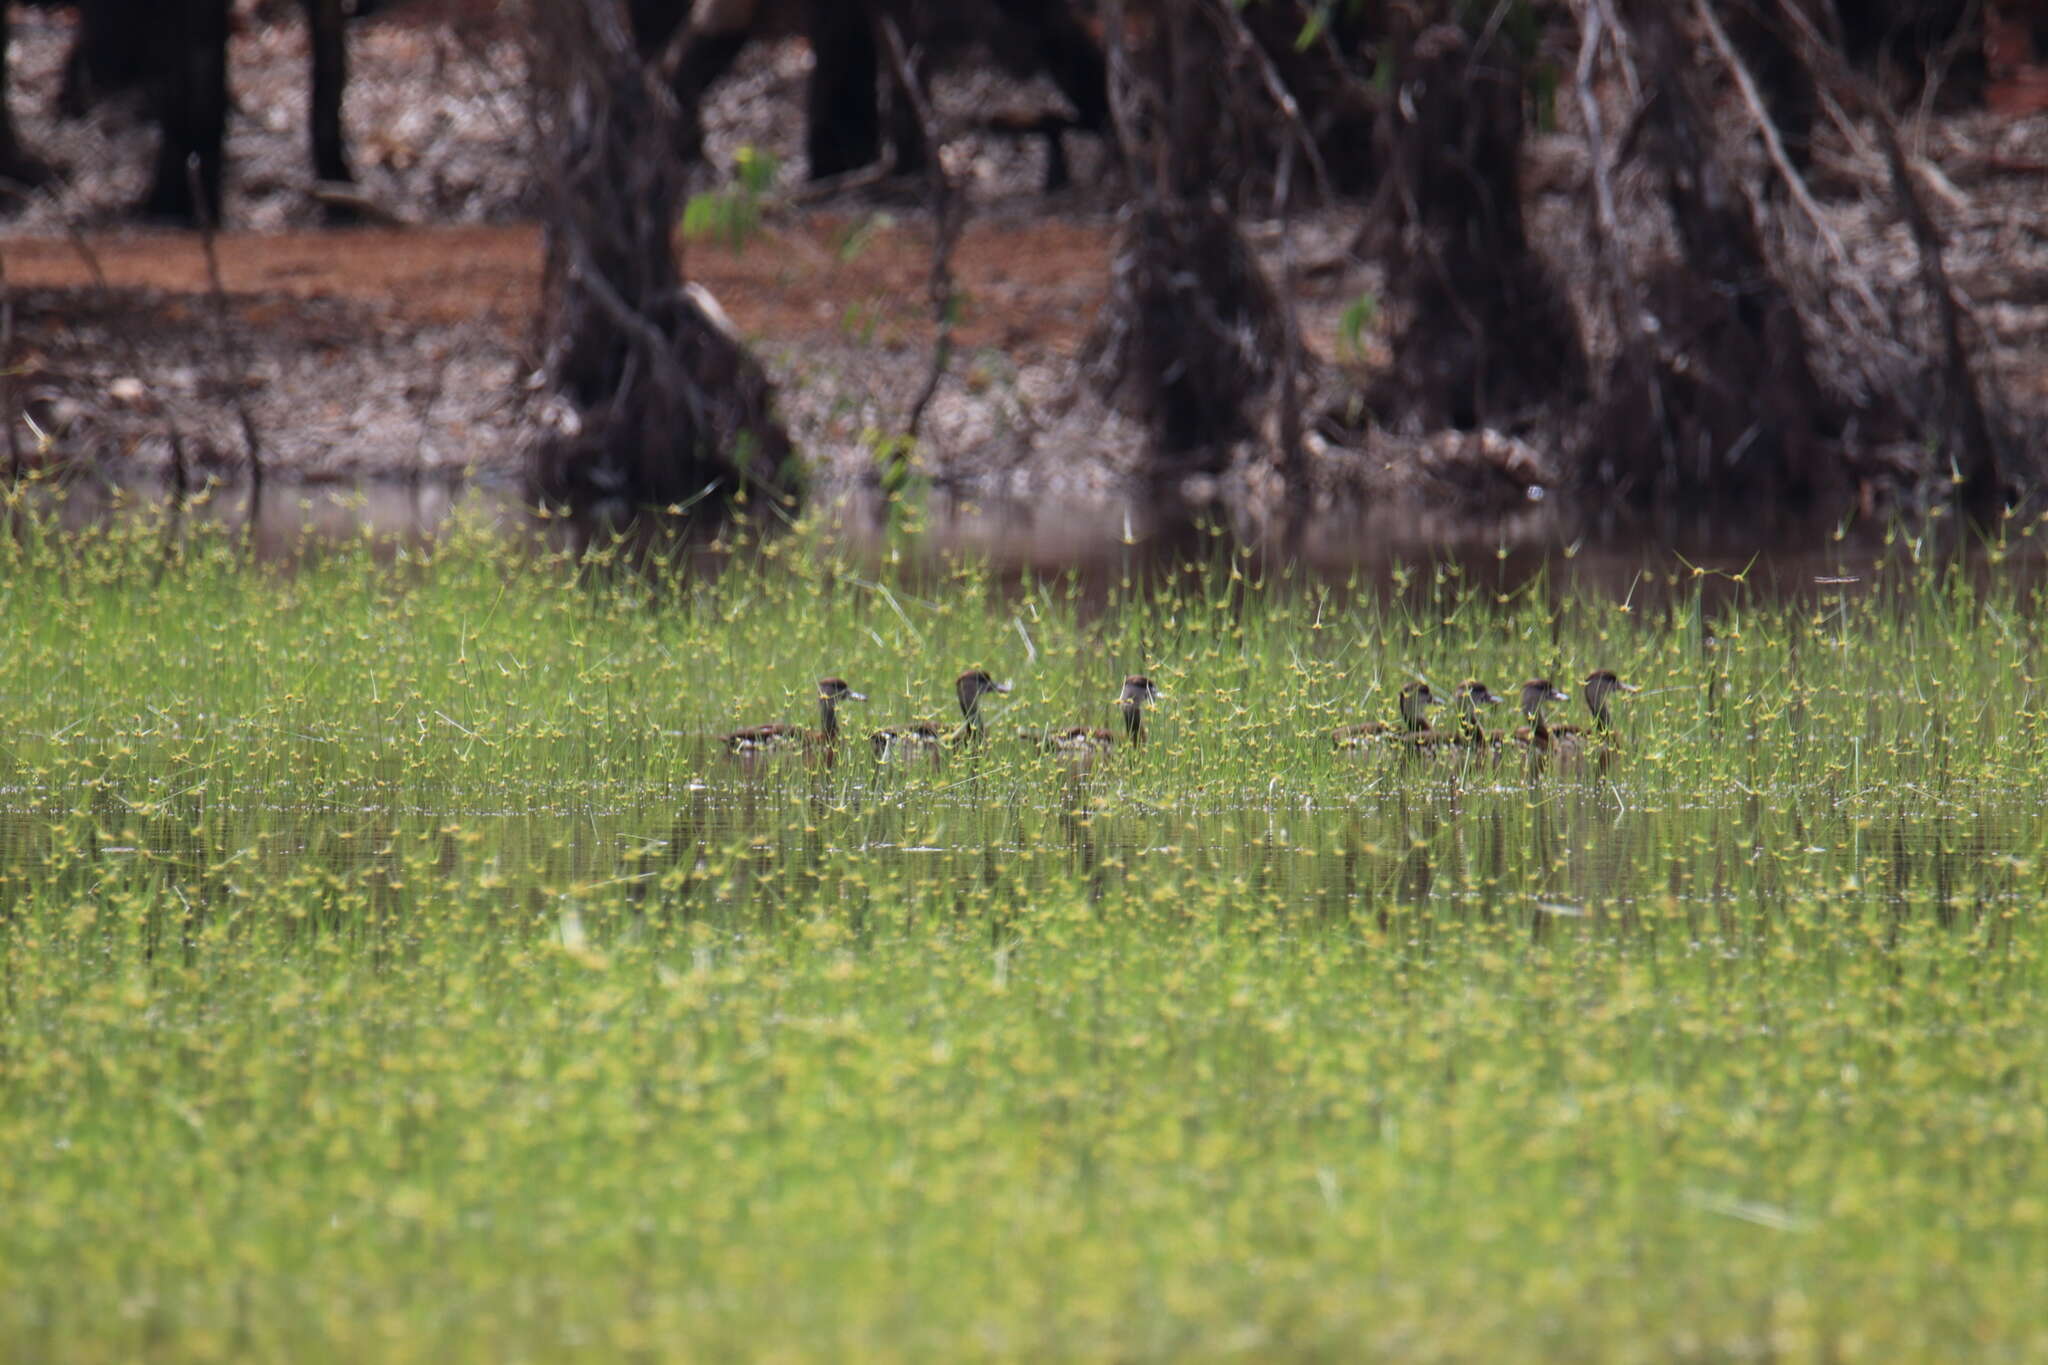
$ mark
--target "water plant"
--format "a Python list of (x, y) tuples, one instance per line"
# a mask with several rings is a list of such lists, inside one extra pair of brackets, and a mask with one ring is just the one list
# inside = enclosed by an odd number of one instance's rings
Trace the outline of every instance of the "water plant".
[[(1622, 595), (1449, 564), (1334, 584), (1214, 541), (1200, 561), (1009, 581), (976, 564), (847, 563), (809, 529), (718, 548), (721, 570), (626, 568), (611, 548), (573, 560), (469, 525), (428, 546), (308, 545), (285, 566), (251, 568), (234, 537), (144, 517), (79, 534), (16, 502), (0, 562), (0, 1350), (13, 1359), (1077, 1358), (1734, 1359), (2030, 1358), (2048, 1348), (2048, 1137), (2040, 590), (2024, 579), (1921, 556), (1902, 538), (1842, 552), (1824, 584), (1771, 593), (1670, 564)], [(1486, 745), (1342, 755), (1328, 738), (1374, 680), (1389, 712), (1404, 682), (1580, 676), (1599, 668), (1643, 687), (1615, 716), (1612, 761), (1536, 768)], [(984, 700), (988, 737), (928, 763), (735, 763), (715, 737), (762, 715), (807, 715), (815, 678), (842, 673), (892, 717), (928, 707), (935, 679), (971, 667), (1013, 682)], [(1118, 678), (1157, 682), (1147, 740), (1081, 770), (1012, 737), (1085, 716), (1112, 725)]]

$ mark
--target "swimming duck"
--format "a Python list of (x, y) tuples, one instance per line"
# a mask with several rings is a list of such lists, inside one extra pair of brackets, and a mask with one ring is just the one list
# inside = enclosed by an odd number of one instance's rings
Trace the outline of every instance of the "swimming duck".
[(1553, 732), (1544, 719), (1544, 707), (1550, 703), (1568, 701), (1570, 695), (1558, 689), (1547, 679), (1535, 679), (1525, 683), (1521, 690), (1521, 706), (1531, 723), (1513, 731), (1513, 740), (1535, 752), (1547, 752), (1551, 749)]
[[(1079, 725), (1047, 733), (1024, 731), (1024, 736), (1051, 751), (1073, 754), (1095, 754), (1109, 751), (1115, 743), (1115, 736), (1108, 730)], [(1160, 700), (1162, 695), (1152, 681), (1146, 675), (1130, 675), (1125, 678), (1119, 698), (1119, 705), (1123, 714), (1125, 738), (1132, 745), (1142, 744), (1145, 738), (1143, 709), (1146, 704)]]
[(869, 736), (876, 759), (914, 752), (936, 754), (944, 744), (976, 741), (981, 738), (983, 727), (980, 709), (981, 698), (988, 693), (1008, 694), (1012, 684), (1006, 681), (998, 683), (986, 669), (971, 669), (961, 673), (955, 680), (956, 697), (963, 716), (961, 724), (948, 732), (933, 722), (921, 722), (878, 729)]
[(1468, 679), (1458, 685), (1453, 694), (1453, 704), (1458, 716), (1456, 729), (1449, 732), (1428, 731), (1425, 738), (1437, 744), (1444, 743), (1474, 749), (1499, 744), (1501, 737), (1498, 733), (1489, 733), (1482, 724), (1478, 707), (1498, 704), (1503, 700), (1478, 679)]
[(1608, 710), (1609, 699), (1617, 693), (1626, 694), (1641, 691), (1638, 686), (1621, 681), (1613, 671), (1601, 669), (1589, 673), (1583, 682), (1584, 698), (1592, 719), (1591, 736), (1576, 725), (1563, 725), (1550, 728), (1551, 742), (1561, 749), (1575, 749), (1590, 741), (1605, 742), (1612, 728), (1612, 720)]
[(836, 746), (839, 733), (836, 706), (840, 701), (866, 701), (865, 695), (851, 689), (843, 678), (835, 676), (822, 679), (817, 684), (821, 727), (814, 731), (791, 723), (776, 722), (740, 729), (719, 737), (734, 755), (820, 748), (829, 751)]
[(1339, 727), (1333, 734), (1334, 746), (1340, 750), (1354, 750), (1392, 737), (1405, 736), (1418, 739), (1431, 731), (1427, 710), (1439, 703), (1427, 682), (1411, 682), (1402, 688), (1399, 697), (1400, 725), (1383, 721), (1373, 721)]

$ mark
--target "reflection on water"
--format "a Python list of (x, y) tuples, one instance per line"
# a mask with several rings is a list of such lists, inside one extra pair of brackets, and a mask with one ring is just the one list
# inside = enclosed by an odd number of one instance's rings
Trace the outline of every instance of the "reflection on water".
[(1233, 919), (1374, 930), (1426, 949), (1432, 924), (1467, 919), (1518, 926), (1537, 938), (1561, 932), (1671, 935), (1674, 943), (1768, 940), (1814, 909), (1881, 922), (1919, 917), (2010, 930), (2006, 909), (2027, 902), (2025, 813), (1864, 815), (1774, 809), (1757, 798), (1656, 808), (1613, 787), (1493, 772), (1396, 788), (1383, 800), (1327, 807), (1106, 804), (1082, 777), (977, 770), (970, 764), (939, 782), (786, 773), (755, 782), (730, 774), (673, 793), (625, 790), (608, 810), (454, 809), (422, 805), (419, 793), (370, 782), (349, 801), (312, 807), (239, 805), (188, 794), (142, 814), (110, 795), (84, 810), (43, 809), (24, 787), (0, 793), (0, 863), (13, 894), (116, 901), (123, 887), (146, 893), (155, 938), (261, 908), (264, 887), (293, 887), (280, 903), (320, 905), (306, 931), (399, 931), (420, 906), (477, 905), (531, 927), (571, 904), (597, 922), (607, 913), (768, 929), (823, 913), (861, 933), (873, 917), (942, 914), (1000, 933), (1005, 915), (1077, 888), (1095, 906), (1173, 905), (1191, 930)]
[[(1611, 529), (1597, 540), (1551, 516), (1420, 518), (1408, 511), (1359, 509), (1325, 512), (1285, 527), (1169, 499), (1126, 494), (1071, 502), (958, 497), (934, 491), (914, 516), (892, 515), (881, 500), (855, 493), (820, 510), (824, 534), (847, 561), (870, 568), (886, 558), (906, 567), (913, 580), (963, 557), (986, 563), (1001, 578), (1070, 573), (1089, 588), (1082, 601), (1099, 601), (1113, 585), (1154, 583), (1233, 559), (1247, 576), (1393, 592), (1427, 585), (1417, 566), (1452, 565), (1466, 582), (1509, 593), (1539, 582), (1548, 593), (1654, 605), (1698, 590), (1709, 609), (1742, 593), (1823, 599), (1864, 591), (1871, 561), (1888, 556), (1881, 528), (1787, 527), (1702, 522), (1666, 525), (1655, 535)], [(256, 497), (246, 485), (219, 485), (187, 501), (179, 515), (183, 526), (213, 525), (245, 535), (254, 560), (287, 564), (311, 547), (365, 540), (390, 546), (428, 543), (458, 524), (483, 523), (514, 539), (580, 552), (623, 535), (649, 555), (686, 555), (698, 571), (716, 571), (726, 556), (704, 550), (719, 528), (701, 518), (644, 520), (623, 530), (611, 520), (535, 516), (515, 483), (371, 481), (357, 486), (273, 486)], [(80, 481), (40, 493), (67, 531), (157, 515), (173, 505), (162, 488)], [(2038, 574), (2039, 555), (2003, 556), (1998, 572)], [(1976, 563), (1977, 540), (1965, 539), (1951, 547), (1965, 563)]]
[[(547, 806), (527, 792), (430, 791), (379, 770), (308, 802), (285, 787), (227, 798), (197, 790), (141, 807), (111, 789), (42, 791), (16, 761), (0, 770), (0, 869), (10, 895), (106, 896), (125, 886), (179, 930), (249, 908), (255, 887), (288, 885), (324, 904), (331, 925), (394, 924), (428, 901), (483, 905), (530, 923), (573, 901), (641, 916), (775, 920), (824, 912), (861, 927), (877, 914), (946, 913), (990, 922), (1051, 891), (1077, 890), (1095, 907), (1164, 896), (1195, 925), (1222, 915), (1307, 919), (1421, 936), (1446, 916), (1505, 922), (1542, 936), (1580, 926), (1696, 934), (1769, 934), (1792, 893), (1855, 913), (1969, 920), (2018, 897), (2034, 812), (1848, 814), (1821, 801), (1779, 809), (1760, 799), (1631, 790), (1627, 772), (1529, 773), (1515, 765), (1368, 784), (1350, 801), (1277, 803), (1182, 794), (1154, 806), (1078, 768), (977, 756), (940, 770), (859, 762), (812, 774), (772, 765), (752, 774), (698, 757), (688, 788), (585, 788), (572, 810)], [(1297, 565), (1366, 590), (1398, 580), (1399, 542), (1345, 540), (1338, 525), (1314, 526), (1287, 552), (1221, 527), (1134, 506), (1079, 513), (999, 508), (935, 501), (913, 555), (983, 554), (1016, 574), (1058, 568), (1107, 585), (1230, 559), (1250, 576)], [(422, 484), (354, 490), (277, 490), (253, 507), (245, 489), (196, 500), (182, 515), (249, 527), (255, 555), (287, 560), (313, 540), (432, 538), (462, 513), (525, 535), (536, 526), (510, 491)], [(1573, 554), (1554, 544), (1484, 552), (1467, 545), (1464, 573), (1506, 586), (1540, 579), (1549, 591), (1639, 599), (1695, 586), (1689, 569), (1645, 577), (1647, 547)], [(1823, 605), (1869, 585), (1840, 569), (1854, 542), (1826, 543), (1743, 564), (1749, 588), (1808, 592)], [(74, 528), (134, 514), (144, 503), (88, 487), (64, 496), (62, 522)], [(849, 557), (903, 553), (859, 508), (842, 508), (832, 526)]]

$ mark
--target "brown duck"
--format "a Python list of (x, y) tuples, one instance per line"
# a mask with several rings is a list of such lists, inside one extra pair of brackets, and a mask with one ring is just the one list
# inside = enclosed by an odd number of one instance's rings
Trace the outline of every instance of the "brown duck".
[(1468, 679), (1458, 685), (1453, 694), (1453, 705), (1458, 717), (1455, 729), (1447, 732), (1431, 730), (1424, 737), (1434, 745), (1447, 744), (1475, 750), (1499, 745), (1502, 737), (1499, 733), (1486, 731), (1478, 707), (1497, 705), (1503, 700), (1478, 679)]
[(816, 731), (786, 722), (776, 722), (740, 729), (719, 737), (733, 754), (752, 754), (812, 749), (833, 750), (840, 736), (836, 708), (840, 701), (866, 701), (865, 695), (851, 689), (843, 678), (834, 676), (821, 679), (817, 685), (820, 725)]
[(1562, 752), (1574, 751), (1591, 743), (1605, 743), (1609, 739), (1613, 724), (1608, 708), (1610, 699), (1617, 694), (1627, 694), (1641, 691), (1638, 686), (1622, 682), (1613, 671), (1601, 669), (1589, 673), (1582, 684), (1584, 699), (1592, 719), (1591, 732), (1574, 725), (1563, 725), (1550, 728), (1551, 744)]
[(1553, 732), (1545, 721), (1544, 710), (1549, 703), (1569, 701), (1569, 695), (1558, 689), (1547, 679), (1537, 679), (1526, 682), (1521, 689), (1521, 707), (1531, 722), (1513, 731), (1513, 740), (1534, 752), (1547, 753), (1552, 749)]
[(985, 669), (969, 669), (955, 679), (955, 693), (963, 718), (960, 724), (948, 730), (933, 722), (922, 722), (878, 729), (868, 737), (877, 760), (912, 754), (938, 754), (945, 745), (976, 741), (982, 737), (983, 725), (980, 709), (981, 698), (989, 693), (1008, 694), (1012, 683), (996, 681)]
[[(1052, 732), (1022, 732), (1025, 738), (1053, 752), (1081, 755), (1105, 753), (1113, 748), (1117, 737), (1109, 730), (1077, 725)], [(1118, 702), (1123, 714), (1125, 740), (1132, 745), (1143, 744), (1145, 737), (1143, 711), (1145, 704), (1160, 701), (1162, 694), (1146, 675), (1130, 675), (1125, 678)]]
[(1439, 703), (1427, 683), (1418, 681), (1408, 684), (1400, 690), (1398, 705), (1401, 719), (1398, 725), (1384, 721), (1374, 721), (1340, 727), (1333, 734), (1334, 747), (1340, 750), (1356, 750), (1385, 740), (1404, 737), (1421, 743), (1431, 732), (1427, 711)]

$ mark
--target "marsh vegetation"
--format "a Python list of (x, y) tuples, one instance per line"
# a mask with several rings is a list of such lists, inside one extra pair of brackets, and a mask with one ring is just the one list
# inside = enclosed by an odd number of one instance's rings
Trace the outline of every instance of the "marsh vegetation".
[[(732, 545), (716, 575), (539, 554), (479, 528), (422, 548), (310, 547), (287, 568), (251, 569), (231, 535), (146, 521), (70, 536), (16, 504), (0, 549), (0, 1144), (0, 1343), (17, 1359), (1083, 1358), (1898, 1359), (2037, 1354), (2048, 1341), (2042, 806), (2048, 794), (2039, 591), (1890, 541), (1843, 552), (1837, 579), (1785, 596), (1659, 561), (1625, 601), (1445, 565), (1376, 584), (1322, 582), (1229, 549), (1160, 572), (1000, 580), (982, 567), (849, 569), (805, 533)], [(1394, 716), (1400, 686), (1581, 678), (1601, 667), (1637, 685), (1597, 762), (1337, 751), (1337, 725)], [(716, 737), (771, 718), (809, 724), (823, 676), (867, 694), (836, 749), (741, 765)], [(954, 676), (975, 667), (1013, 686), (980, 698), (987, 733), (916, 761), (875, 761), (867, 730), (952, 716)], [(1145, 738), (1081, 767), (1016, 737), (1075, 722), (1114, 727), (1122, 677), (1152, 679)], [(2032, 547), (2032, 529), (2010, 524), (1993, 558)]]

